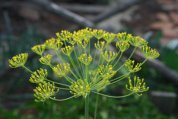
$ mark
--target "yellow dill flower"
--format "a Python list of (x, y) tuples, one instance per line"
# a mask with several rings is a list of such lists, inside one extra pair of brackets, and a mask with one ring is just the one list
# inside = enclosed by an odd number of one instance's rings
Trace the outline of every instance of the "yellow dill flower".
[(129, 60), (131, 59), (127, 60), (124, 64), (124, 65), (130, 73), (132, 73), (137, 72), (141, 70), (141, 63), (137, 63), (137, 65), (134, 60)]
[(159, 53), (156, 49), (153, 49), (147, 46), (143, 46), (145, 47), (141, 47), (143, 48), (141, 49), (146, 59), (153, 59), (158, 58), (160, 54)]
[(87, 38), (83, 39), (77, 42), (77, 44), (81, 47), (85, 49), (90, 41), (90, 39), (85, 39)]
[(57, 39), (61, 40), (65, 42), (67, 42), (73, 45), (75, 44), (75, 41), (73, 39), (73, 34), (70, 32), (66, 30), (62, 30), (61, 33), (56, 33)]
[(68, 56), (70, 56), (73, 50), (74, 50), (74, 46), (66, 46), (63, 48), (61, 48), (62, 53), (63, 53)]
[(83, 53), (85, 54), (81, 54), (78, 58), (80, 62), (86, 65), (88, 65), (92, 62), (92, 58), (90, 54), (89, 54)]
[(140, 37), (141, 36), (138, 36), (134, 37), (129, 40), (130, 44), (136, 47), (142, 47), (147, 45), (147, 41)]
[(89, 96), (90, 90), (91, 90), (90, 85), (86, 80), (78, 79), (77, 81), (73, 82), (72, 83), (70, 87), (69, 86), (70, 92), (70, 93), (74, 95), (76, 97), (83, 96), (85, 98), (88, 94)]
[(71, 69), (70, 68), (70, 64), (68, 63), (64, 63), (62, 64), (58, 64), (54, 67), (53, 68), (54, 73), (58, 76), (61, 77), (65, 76), (69, 73)]
[(42, 55), (45, 50), (46, 46), (43, 44), (41, 45), (36, 45), (31, 48), (31, 50), (35, 53), (39, 55)]
[(48, 74), (47, 70), (45, 69), (40, 68), (40, 69), (37, 70), (32, 73), (30, 79), (28, 80), (32, 83), (39, 83), (44, 82), (44, 81), (46, 78)]
[(134, 37), (130, 34), (125, 33), (127, 32), (121, 32), (123, 33), (118, 33), (117, 36), (118, 40), (121, 41), (129, 41)]
[(86, 47), (90, 41), (91, 36), (92, 37), (91, 33), (89, 34), (86, 33), (90, 32), (86, 29), (81, 29), (83, 30), (80, 30), (76, 32), (74, 32), (73, 37), (75, 41), (80, 47), (85, 48), (86, 48)]
[(91, 28), (87, 28), (83, 29), (76, 31), (80, 34), (82, 34), (83, 38), (90, 39), (93, 37), (93, 33)]
[(45, 82), (41, 83), (33, 90), (34, 92), (35, 101), (38, 102), (43, 102), (50, 98), (51, 97), (52, 97), (60, 90), (56, 87), (55, 87), (54, 83), (48, 83), (50, 82), (46, 83), (48, 82)]
[(105, 45), (105, 41), (100, 41), (98, 40), (94, 45), (96, 49), (100, 50), (101, 51), (104, 49)]
[(95, 73), (100, 77), (107, 79), (109, 79), (113, 77), (116, 73), (117, 72), (113, 70), (113, 66), (111, 65), (99, 65), (99, 66)]
[(116, 42), (116, 47), (120, 49), (119, 50), (122, 52), (125, 52), (130, 46), (130, 44), (126, 41), (120, 41)]
[[(108, 97), (119, 98), (126, 97), (134, 93), (139, 94), (148, 90), (148, 87), (146, 87), (143, 79), (136, 77), (132, 80), (129, 77), (129, 82), (126, 87), (130, 92), (129, 94), (122, 96), (113, 96), (105, 94), (99, 91), (106, 89), (105, 88), (109, 85), (115, 84), (120, 81), (128, 77), (130, 74), (141, 70), (141, 65), (144, 64), (147, 59), (152, 59), (156, 58), (160, 55), (156, 50), (151, 48), (147, 46), (147, 42), (142, 38), (137, 36), (133, 36), (124, 32), (115, 34), (104, 31), (105, 30), (87, 28), (72, 32), (64, 30), (58, 33), (56, 33), (56, 37), (48, 39), (45, 43), (41, 45), (37, 45), (32, 47), (32, 51), (36, 53), (42, 57), (39, 60), (40, 63), (47, 65), (52, 69), (53, 73), (57, 75), (59, 79), (60, 78), (66, 80), (56, 82), (55, 80), (47, 79), (48, 73), (46, 69), (41, 68), (33, 72), (23, 65), (26, 63), (28, 57), (28, 53), (23, 53), (13, 57), (9, 61), (10, 67), (15, 68), (21, 66), (32, 74), (29, 80), (31, 83), (35, 83), (38, 85), (34, 90), (35, 101), (45, 101), (49, 99), (57, 101), (62, 101), (82, 96), (82, 97), (86, 98), (86, 104), (88, 104), (90, 93), (92, 93)], [(142, 63), (137, 63), (129, 58), (135, 53), (134, 52), (137, 47), (143, 52), (146, 58)], [(117, 67), (123, 57), (123, 53), (130, 47), (135, 47), (133, 51), (127, 61), (126, 59), (121, 67)], [(61, 99), (57, 99), (53, 97), (59, 90), (64, 90), (69, 92), (73, 95), (67, 98)], [(44, 55), (45, 49), (55, 51), (57, 53), (59, 60), (54, 60), (55, 61), (62, 61), (63, 63), (53, 66), (53, 56), (56, 54), (50, 54)], [(122, 67), (123, 65), (127, 71), (128, 69), (128, 74), (122, 74), (121, 76), (115, 75)], [(118, 48), (118, 50), (110, 50), (110, 45), (115, 46), (114, 48)], [(94, 48), (97, 52), (92, 52)], [(59, 87), (55, 86), (56, 83)], [(113, 43), (116, 39), (118, 40)], [(66, 62), (71, 61), (68, 63)]]
[(103, 58), (104, 59), (108, 62), (110, 62), (116, 58), (118, 54), (118, 53), (111, 51), (103, 51), (105, 52), (101, 52), (103, 53), (101, 54)]
[(104, 30), (100, 29), (94, 29), (93, 32), (94, 37), (98, 39), (98, 40), (102, 38), (103, 38), (103, 36), (106, 32)]
[(103, 37), (108, 44), (112, 42), (116, 37), (116, 34), (112, 33), (108, 33), (108, 32), (104, 34)]
[(39, 59), (40, 63), (44, 64), (45, 65), (49, 65), (50, 66), (51, 65), (52, 55), (48, 54), (44, 56), (43, 56)]
[(126, 84), (126, 89), (133, 92), (134, 93), (141, 95), (142, 95), (142, 93), (149, 90), (149, 87), (147, 87), (145, 81), (144, 83), (144, 79), (140, 79), (139, 77), (135, 76), (134, 75), (134, 79), (131, 79), (129, 76), (128, 84)]
[(14, 56), (10, 59), (9, 60), (9, 65), (11, 68), (15, 68), (19, 67), (24, 66), (28, 58), (28, 53), (22, 53)]
[(61, 40), (53, 38), (48, 39), (50, 40), (46, 40), (45, 44), (48, 49), (58, 50), (62, 47), (63, 43), (62, 44)]

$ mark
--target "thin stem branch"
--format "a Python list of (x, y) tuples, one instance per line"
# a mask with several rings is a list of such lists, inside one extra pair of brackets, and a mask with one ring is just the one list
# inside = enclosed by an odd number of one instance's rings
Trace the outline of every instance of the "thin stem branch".
[(71, 63), (72, 64), (75, 71), (80, 78), (82, 78), (80, 74), (73, 61), (71, 57), (69, 55), (68, 57)]
[(114, 68), (120, 60), (121, 56), (122, 58), (123, 53), (122, 51), (119, 57), (113, 66)]
[(24, 68), (27, 72), (32, 73), (34, 72), (28, 68), (24, 65), (24, 66), (21, 67)]
[(49, 80), (50, 79), (44, 79), (49, 82), (50, 82), (63, 86), (69, 87), (69, 85), (57, 82)]
[(124, 79), (130, 75), (130, 73), (127, 74), (122, 76), (121, 76), (112, 80), (110, 84), (113, 84), (118, 82)]
[(129, 96), (135, 93), (133, 93), (133, 92), (126, 95), (120, 96), (113, 96), (101, 93), (93, 91), (92, 90), (93, 93), (103, 96), (110, 98), (124, 98)]
[(134, 47), (134, 48), (128, 59), (130, 59), (133, 55), (135, 52), (137, 48), (138, 47)]
[(64, 101), (74, 98), (76, 96), (72, 96), (64, 99), (58, 99), (50, 97), (51, 100), (56, 101)]
[(71, 90), (68, 88), (62, 88), (57, 86), (55, 86), (61, 90)]
[[(76, 53), (77, 47), (75, 51), (74, 49), (74, 54), (77, 61), (77, 65), (78, 65), (81, 71), (81, 76), (80, 79), (83, 75), (84, 78), (84, 74), (82, 65), (79, 61), (77, 55), (79, 54)], [(79, 52), (78, 51), (78, 53), (79, 53)]]

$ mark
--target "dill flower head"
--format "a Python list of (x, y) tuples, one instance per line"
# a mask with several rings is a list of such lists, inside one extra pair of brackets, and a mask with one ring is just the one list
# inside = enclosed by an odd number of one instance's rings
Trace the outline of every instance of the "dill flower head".
[(52, 68), (55, 74), (60, 77), (66, 76), (70, 71), (71, 69), (70, 68), (70, 64), (68, 63), (64, 63), (62, 64), (58, 64)]
[(30, 79), (28, 80), (32, 83), (39, 83), (44, 82), (44, 81), (46, 78), (48, 74), (47, 70), (45, 69), (40, 68), (40, 69), (37, 70), (32, 73)]
[(129, 40), (130, 44), (136, 47), (142, 47), (147, 45), (147, 41), (140, 37), (141, 36), (138, 36), (134, 37)]
[[(56, 74), (58, 79), (64, 79), (62, 80), (54, 80), (47, 77), (48, 73), (46, 69), (39, 68), (38, 70), (32, 71), (25, 66), (28, 56), (26, 52), (13, 57), (9, 61), (9, 65), (13, 68), (19, 67), (21, 66), (31, 73), (30, 82), (36, 84), (36, 88), (34, 90), (34, 95), (37, 101), (45, 101), (48, 99), (59, 101), (70, 99), (74, 97), (80, 97), (87, 98), (91, 93), (98, 94), (104, 96), (108, 95), (100, 93), (110, 86), (118, 83), (136, 72), (140, 71), (142, 66), (147, 59), (156, 59), (159, 55), (158, 51), (149, 47), (146, 41), (142, 38), (138, 36), (134, 36), (125, 32), (119, 33), (110, 33), (100, 29), (85, 28), (77, 31), (72, 32), (64, 30), (60, 32), (56, 33), (56, 37), (46, 40), (43, 44), (37, 45), (32, 47), (32, 51), (40, 55), (39, 62), (49, 67), (54, 74)], [(129, 78), (129, 82), (126, 86), (126, 89), (130, 91), (130, 95), (134, 93), (139, 94), (139, 95), (148, 90), (148, 88), (145, 83), (143, 79), (135, 76), (134, 79)], [(146, 59), (143, 62), (137, 63), (133, 60), (131, 60), (133, 53), (134, 55), (135, 50), (141, 51), (144, 55)], [(53, 97), (58, 91), (59, 89), (67, 92), (71, 94), (72, 96), (66, 99), (57, 99)], [(123, 54), (128, 50), (133, 51), (128, 58), (123, 58)], [(108, 97), (121, 98), (118, 96), (108, 96)], [(124, 68), (128, 71), (123, 74)], [(59, 58), (59, 60), (53, 60), (53, 58)]]
[(39, 60), (41, 64), (48, 65), (50, 66), (51, 65), (52, 55), (48, 54), (46, 55), (41, 57)]
[(73, 82), (72, 83), (70, 87), (69, 86), (70, 92), (70, 93), (74, 95), (76, 97), (82, 96), (85, 97), (89, 94), (91, 89), (90, 86), (90, 85), (86, 80), (78, 79), (77, 81)]
[(56, 87), (55, 87), (54, 83), (51, 83), (47, 82), (49, 83), (44, 82), (42, 83), (41, 83), (33, 90), (34, 92), (35, 101), (39, 102), (43, 102), (50, 98), (51, 97), (52, 97), (60, 90)]
[(50, 49), (57, 50), (61, 48), (63, 44), (60, 40), (54, 38), (50, 38), (52, 39), (46, 40), (45, 45), (48, 49)]
[(36, 45), (31, 48), (33, 52), (41, 56), (44, 52), (46, 47), (43, 43), (42, 45)]
[(63, 48), (61, 48), (62, 53), (68, 56), (70, 56), (70, 55), (74, 49), (74, 46), (66, 46)]
[(116, 58), (118, 54), (119, 53), (116, 53), (112, 51), (106, 51), (102, 52), (102, 55), (103, 59), (104, 59), (108, 62), (110, 62)]
[(24, 66), (28, 58), (28, 54), (26, 53), (22, 53), (20, 54), (19, 54), (15, 56), (14, 56), (10, 59), (9, 60), (9, 65), (11, 68), (15, 68)]
[(134, 60), (130, 60), (130, 59), (126, 61), (125, 64), (124, 64), (127, 70), (132, 73), (137, 72), (140, 70), (141, 70), (141, 63), (135, 63), (135, 61)]
[(158, 52), (156, 49), (153, 49), (148, 46), (143, 46), (145, 47), (141, 47), (143, 48), (141, 49), (146, 59), (153, 59), (158, 58), (160, 54)]
[(144, 83), (144, 79), (140, 79), (139, 77), (135, 76), (134, 79), (131, 79), (129, 76), (128, 84), (126, 84), (126, 89), (129, 89), (127, 90), (134, 92), (132, 93), (136, 93), (142, 95), (142, 93), (149, 90), (149, 87), (147, 87), (145, 81)]
[(99, 29), (95, 29), (91, 32), (93, 32), (93, 36), (99, 40), (102, 38), (103, 38), (103, 35), (107, 32), (101, 29), (97, 30)]
[(130, 46), (130, 44), (126, 41), (117, 41), (116, 44), (116, 46), (121, 52), (125, 52)]
[(101, 51), (103, 50), (106, 44), (105, 41), (99, 41), (99, 40), (94, 44), (95, 46), (95, 48)]
[(82, 54), (78, 57), (78, 58), (80, 62), (86, 65), (88, 65), (92, 62), (92, 58), (91, 55), (87, 55), (86, 53)]

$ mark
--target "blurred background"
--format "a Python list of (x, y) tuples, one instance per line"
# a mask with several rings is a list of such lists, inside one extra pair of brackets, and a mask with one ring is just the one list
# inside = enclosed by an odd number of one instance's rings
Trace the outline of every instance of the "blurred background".
[[(33, 86), (28, 81), (30, 75), (21, 69), (10, 69), (8, 66), (8, 59), (14, 55), (23, 52), (27, 52), (31, 53), (31, 47), (35, 44), (44, 42), (48, 38), (54, 36), (56, 32), (63, 30), (68, 30), (72, 31), (86, 27), (101, 28), (115, 33), (123, 31), (142, 36), (148, 41), (150, 46), (159, 50), (160, 54), (161, 54), (158, 60), (154, 60), (148, 61), (137, 75), (144, 77), (150, 88), (149, 92), (140, 97), (134, 96), (122, 99), (111, 99), (100, 97), (97, 119), (178, 119), (178, 0), (0, 0), (0, 81), (0, 119), (84, 119), (83, 114), (84, 114), (83, 109), (84, 102), (80, 99), (76, 99), (58, 103), (54, 102), (38, 103), (34, 102), (33, 93)], [(36, 69), (40, 67), (37, 58), (34, 54), (30, 54), (28, 65), (31, 69)], [(124, 82), (119, 85), (108, 89), (107, 92), (113, 95), (120, 95), (123, 91), (121, 87), (125, 84)], [(92, 119), (95, 102), (95, 98), (94, 96), (90, 103), (90, 115)], [(141, 55), (135, 54), (133, 58), (138, 61), (142, 59)]]

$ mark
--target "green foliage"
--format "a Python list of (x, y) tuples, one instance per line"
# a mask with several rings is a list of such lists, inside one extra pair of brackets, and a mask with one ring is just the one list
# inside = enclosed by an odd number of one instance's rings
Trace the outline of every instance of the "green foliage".
[[(156, 107), (150, 102), (149, 98), (145, 95), (143, 95), (140, 99), (138, 96), (117, 100), (115, 100), (103, 97), (99, 97), (99, 109), (97, 117), (99, 119), (119, 119), (117, 118), (124, 119), (148, 119), (152, 118), (157, 119), (176, 119), (176, 117), (172, 116), (168, 116), (160, 113)], [(8, 110), (4, 110), (2, 107), (0, 110), (0, 117), (4, 117), (6, 119), (84, 119), (83, 114), (83, 104), (85, 103), (80, 100), (82, 99), (76, 99), (74, 100), (70, 100), (66, 102), (57, 103), (51, 102), (50, 101), (46, 103), (38, 103), (30, 102), (23, 105), (16, 109), (10, 111)], [(91, 118), (94, 113), (93, 111), (95, 107), (95, 103), (91, 103), (90, 110), (91, 114)], [(94, 102), (96, 98), (92, 98), (91, 102)]]

